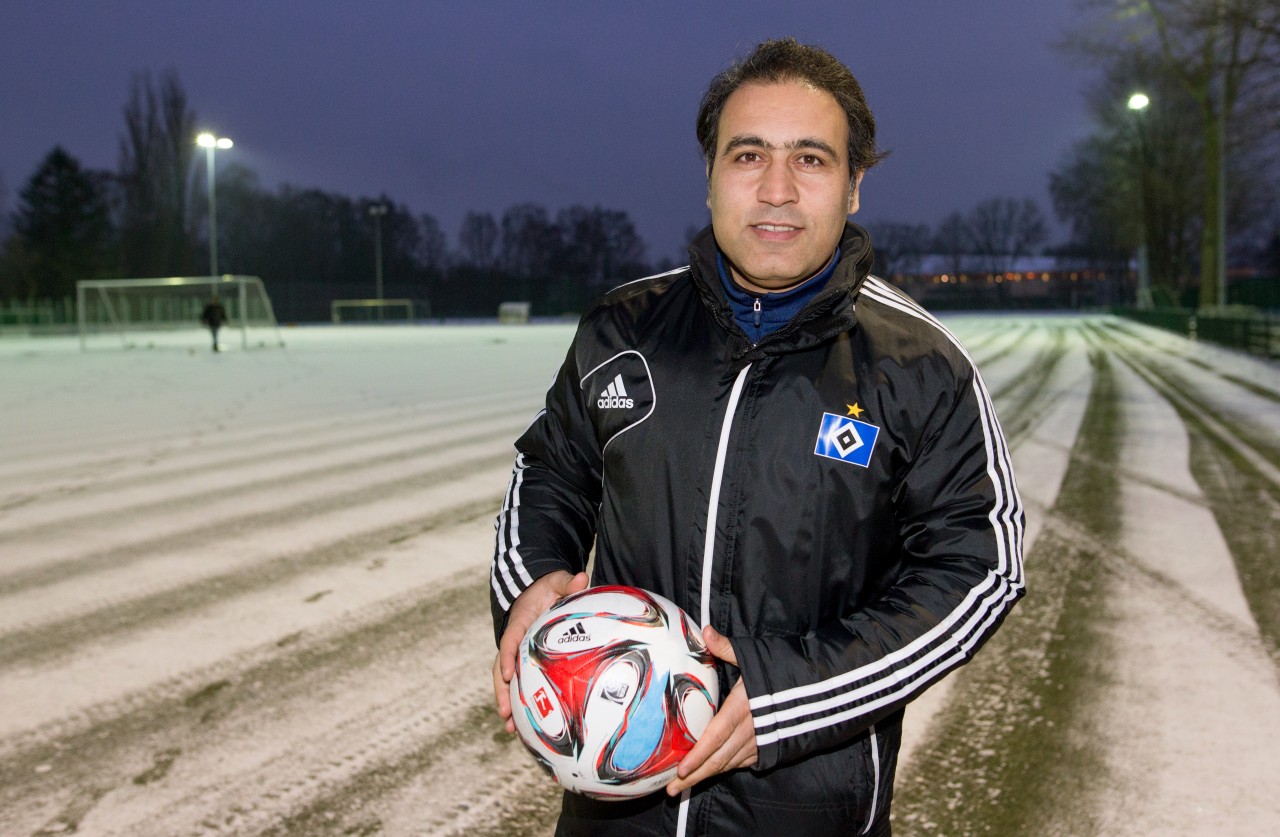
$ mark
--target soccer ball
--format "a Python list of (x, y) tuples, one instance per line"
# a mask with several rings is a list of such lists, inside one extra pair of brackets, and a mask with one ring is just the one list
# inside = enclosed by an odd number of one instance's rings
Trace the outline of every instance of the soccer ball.
[(675, 776), (677, 765), (702, 733), (719, 703), (719, 688), (711, 657), (693, 620), (669, 599), (631, 586), (601, 586), (570, 595), (548, 610), (530, 628), (519, 645), (515, 675), (510, 684), (513, 716), (519, 737), (541, 766), (565, 789), (602, 800), (638, 797), (659, 790)]

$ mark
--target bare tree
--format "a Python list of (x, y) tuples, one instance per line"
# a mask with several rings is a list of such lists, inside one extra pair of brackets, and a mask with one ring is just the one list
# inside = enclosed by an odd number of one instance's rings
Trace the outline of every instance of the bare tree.
[(576, 280), (589, 287), (619, 280), (626, 274), (638, 268), (644, 259), (644, 245), (626, 213), (597, 207), (572, 206), (558, 213), (557, 224), (563, 230), (566, 250), (565, 268)]
[(121, 251), (124, 272), (137, 276), (156, 276), (188, 272), (192, 269), (193, 237), (188, 199), (191, 193), (196, 117), (175, 72), (167, 70), (156, 85), (146, 71), (134, 77), (129, 100), (124, 109), (125, 135), (121, 138), (119, 176), (122, 188)]
[(464, 261), (477, 268), (486, 269), (494, 267), (496, 262), (499, 233), (498, 225), (492, 214), (469, 211), (464, 217), (459, 234), (459, 243)]
[[(1203, 221), (1196, 204), (1205, 177), (1200, 130), (1184, 117), (1195, 104), (1176, 81), (1157, 72), (1158, 58), (1136, 49), (1132, 54), (1111, 62), (1087, 97), (1097, 128), (1093, 135), (1075, 144), (1049, 179), (1056, 214), (1072, 226), (1072, 248), (1096, 261), (1115, 263), (1119, 254), (1126, 260), (1145, 245), (1152, 285), (1167, 288), (1175, 297), (1193, 282), (1196, 246)], [(1139, 88), (1150, 94), (1149, 106), (1133, 111), (1124, 105), (1130, 93)], [(1240, 182), (1236, 199), (1246, 191)]]
[(974, 254), (980, 256), (989, 272), (1000, 273), (1009, 270), (1018, 259), (1031, 254), (1033, 248), (1044, 242), (1048, 235), (1044, 217), (1035, 202), (1030, 199), (1017, 200), (1008, 197), (987, 199), (974, 208), (968, 217), (968, 226), (972, 241)]
[[(1135, 44), (1146, 46), (1160, 56), (1163, 71), (1179, 82), (1194, 101), (1202, 137), (1204, 177), (1202, 194), (1203, 220), (1200, 253), (1200, 305), (1213, 307), (1222, 299), (1226, 250), (1224, 160), (1232, 124), (1243, 109), (1258, 115), (1274, 129), (1277, 111), (1276, 83), (1280, 76), (1280, 5), (1273, 0), (1087, 0), (1082, 4), (1111, 18), (1108, 30), (1091, 29), (1078, 34), (1070, 43), (1087, 54), (1117, 57), (1132, 51)], [(1248, 100), (1250, 107), (1240, 108)]]
[(420, 232), (416, 254), (417, 260), (428, 273), (438, 274), (443, 272), (448, 266), (448, 253), (447, 238), (436, 218), (428, 213), (419, 216), (418, 223)]
[(932, 240), (932, 249), (947, 259), (950, 275), (958, 275), (964, 272), (964, 257), (973, 253), (974, 237), (967, 220), (959, 211), (950, 213), (939, 225)]
[(563, 247), (561, 228), (552, 221), (546, 208), (538, 204), (522, 203), (510, 207), (504, 212), (500, 223), (501, 231), (501, 263), (506, 271), (526, 281), (532, 277), (546, 276), (550, 272)]
[(2, 173), (0, 173), (0, 243), (9, 235), (11, 224), (10, 210), (8, 208), (9, 196), (9, 192)]
[(896, 274), (917, 273), (920, 268), (922, 257), (929, 251), (931, 243), (930, 232), (927, 225), (885, 221), (868, 223), (867, 228), (870, 235), (875, 258), (873, 268), (876, 274), (883, 277), (890, 277)]

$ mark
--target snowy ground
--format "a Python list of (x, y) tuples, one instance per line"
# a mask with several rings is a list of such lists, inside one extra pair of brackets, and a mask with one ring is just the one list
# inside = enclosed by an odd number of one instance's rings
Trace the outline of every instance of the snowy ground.
[[(485, 586), (494, 512), (509, 475), (511, 442), (530, 419), (567, 347), (572, 327), (285, 328), (287, 347), (210, 353), (201, 331), (164, 335), (128, 351), (102, 340), (87, 354), (70, 338), (0, 339), (0, 425), (6, 441), (0, 482), (0, 834), (544, 834), (555, 799), (530, 761), (494, 724), (488, 670), (493, 655)], [(1256, 834), (1280, 831), (1274, 780), (1280, 773), (1280, 700), (1274, 643), (1263, 635), (1236, 570), (1238, 562), (1191, 470), (1187, 420), (1173, 405), (1195, 405), (1266, 482), (1280, 444), (1280, 367), (1102, 318), (948, 318), (979, 362), (1013, 443), (1028, 518), (1028, 554), (1044, 532), (1071, 533), (1053, 512), (1089, 405), (1094, 353), (1110, 354), (1126, 420), (1117, 472), (1125, 527), (1108, 588), (1110, 661), (1104, 690), (1106, 791), (1089, 795), (1091, 834)], [(935, 748), (947, 707), (965, 694), (964, 669), (911, 706), (900, 778), (929, 768), (913, 754)], [(896, 834), (944, 833), (924, 802), (906, 798)], [(1037, 595), (1037, 566), (1028, 561), (1030, 596)]]

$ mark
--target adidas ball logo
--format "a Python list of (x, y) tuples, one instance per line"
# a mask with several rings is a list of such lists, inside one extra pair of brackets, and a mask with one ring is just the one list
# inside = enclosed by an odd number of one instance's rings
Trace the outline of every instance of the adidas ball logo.
[(581, 622), (578, 622), (561, 636), (557, 640), (557, 644), (561, 644), (590, 641), (590, 636)]
[(602, 409), (633, 408), (634, 400), (627, 395), (620, 373), (619, 373), (600, 395), (597, 401), (597, 406)]

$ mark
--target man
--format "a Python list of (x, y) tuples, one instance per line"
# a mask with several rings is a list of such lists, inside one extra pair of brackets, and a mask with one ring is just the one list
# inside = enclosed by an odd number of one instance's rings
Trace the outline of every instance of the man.
[(698, 116), (698, 136), (706, 159), (712, 225), (692, 242), (689, 267), (621, 286), (585, 315), (543, 410), (518, 441), (515, 471), (499, 518), (491, 591), (499, 648), (493, 675), (499, 712), (513, 731), (507, 691), (517, 643), (530, 623), (561, 596), (586, 587), (585, 563), (594, 543), (593, 582), (630, 584), (669, 596), (703, 626), (708, 646), (721, 662), (722, 705), (664, 793), (628, 802), (601, 802), (566, 793), (558, 835), (886, 835), (904, 705), (981, 646), (1022, 593), (1022, 513), (1005, 444), (987, 392), (964, 349), (925, 311), (868, 271), (873, 258), (867, 233), (852, 223), (864, 171), (879, 161), (872, 116), (854, 76), (828, 52), (788, 40), (767, 42), (711, 82)]
[(218, 296), (214, 295), (204, 307), (201, 314), (201, 322), (210, 330), (212, 341), (212, 349), (215, 353), (220, 351), (217, 337), (219, 329), (227, 320), (227, 314)]

